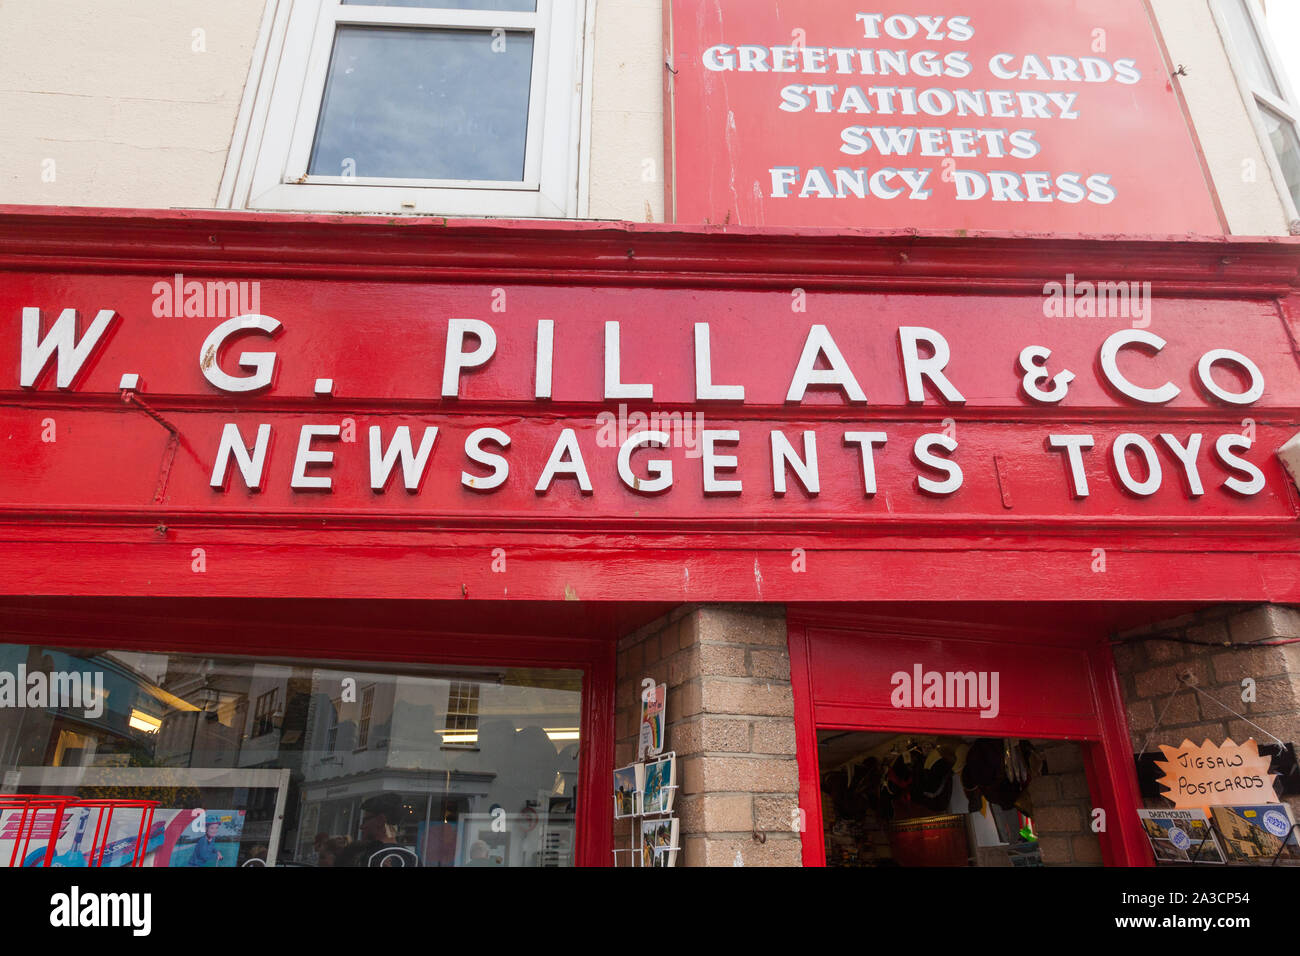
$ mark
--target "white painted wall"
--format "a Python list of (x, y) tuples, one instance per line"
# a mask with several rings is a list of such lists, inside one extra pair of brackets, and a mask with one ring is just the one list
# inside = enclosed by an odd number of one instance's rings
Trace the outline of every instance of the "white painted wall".
[(663, 135), (663, 85), (662, 18), (660, 0), (597, 0), (591, 115), (590, 189), (590, 218), (663, 222), (664, 216)]
[[(0, 203), (212, 208), (216, 201), (266, 0), (1, 0), (0, 19)], [(588, 214), (589, 218), (663, 221), (663, 65), (661, 0), (596, 0), (589, 127)], [(1285, 213), (1205, 0), (1151, 0), (1172, 59), (1189, 67), (1180, 81), (1233, 233), (1286, 235)], [(203, 30), (203, 53), (196, 50), (195, 30)], [(1255, 181), (1242, 174), (1254, 162)]]
[(1269, 166), (1243, 100), (1207, 0), (1151, 0), (1172, 63), (1185, 65), (1188, 75), (1174, 78), (1180, 85), (1232, 234), (1252, 235), (1287, 235), (1288, 227), (1283, 204), (1270, 175)]
[(3, 0), (0, 13), (0, 203), (142, 207), (212, 207), (228, 151), (264, 0)]

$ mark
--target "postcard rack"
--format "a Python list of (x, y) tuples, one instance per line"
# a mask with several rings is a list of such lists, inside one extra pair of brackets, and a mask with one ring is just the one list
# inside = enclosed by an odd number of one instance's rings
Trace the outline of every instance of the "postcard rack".
[[(149, 851), (148, 838), (158, 801), (127, 798), (81, 798), (70, 795), (38, 794), (0, 794), (0, 811), (17, 810), (16, 830), (8, 867), (125, 866), (142, 867)], [(110, 849), (109, 836), (115, 812), (139, 810), (141, 815), (134, 836), (113, 842), (114, 851), (105, 863), (105, 853)], [(82, 820), (71, 850), (56, 857), (56, 848), (72, 811), (84, 809), (87, 815)], [(97, 814), (94, 833), (88, 854), (80, 852), (80, 840), (91, 814)], [(34, 838), (38, 843), (36, 851), (28, 853)]]
[[(1293, 823), (1285, 836), (1281, 836), (1281, 844), (1269, 862), (1234, 862), (1226, 860), (1226, 854), (1222, 865), (1228, 867), (1277, 866), (1283, 853), (1287, 849), (1288, 843), (1300, 830), (1300, 823)], [(1217, 837), (1221, 845), (1227, 847), (1228, 839), (1211, 816), (1207, 822), (1210, 829)], [(1202, 840), (1189, 859), (1187, 863), (1197, 863), (1201, 853), (1208, 841)]]
[[(612, 852), (614, 857), (614, 866), (619, 867), (619, 854), (631, 854), (631, 863), (626, 865), (637, 866), (641, 849), (641, 824), (644, 820), (668, 817), (672, 817), (674, 811), (670, 810), (647, 813), (642, 812), (643, 792), (638, 792), (634, 804), (634, 811), (630, 816), (617, 817), (617, 794), (613, 795), (616, 821), (628, 821), (630, 825), (630, 846), (626, 848), (614, 848)], [(665, 751), (652, 757), (656, 761), (672, 758), (676, 767), (680, 766), (676, 761), (675, 751)], [(680, 852), (680, 845), (653, 848), (656, 856), (662, 852)], [(678, 783), (672, 783), (662, 789), (674, 791), (680, 788)]]

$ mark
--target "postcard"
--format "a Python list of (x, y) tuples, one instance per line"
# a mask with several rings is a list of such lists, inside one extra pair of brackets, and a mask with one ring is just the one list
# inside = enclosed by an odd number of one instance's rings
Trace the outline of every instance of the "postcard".
[(642, 813), (646, 815), (671, 812), (673, 806), (677, 783), (674, 756), (645, 764), (645, 774), (642, 792)]
[(643, 821), (641, 828), (641, 866), (650, 867), (675, 867), (679, 829), (678, 820), (674, 816)]
[(1270, 864), (1276, 856), (1281, 861), (1293, 862), (1300, 859), (1300, 847), (1292, 830), (1294, 820), (1287, 804), (1273, 804), (1230, 806), (1215, 806), (1211, 808), (1214, 823), (1222, 837), (1228, 859), (1233, 862)]
[(666, 685), (661, 683), (656, 685), (642, 695), (640, 728), (638, 739), (638, 759), (642, 759), (648, 755), (655, 756), (661, 753), (664, 749)]
[(645, 770), (644, 764), (638, 763), (614, 770), (615, 819), (639, 815)]
[(1137, 810), (1152, 847), (1157, 862), (1200, 863), (1222, 864), (1226, 862), (1219, 844), (1210, 826), (1207, 814), (1200, 809), (1169, 809), (1165, 810)]

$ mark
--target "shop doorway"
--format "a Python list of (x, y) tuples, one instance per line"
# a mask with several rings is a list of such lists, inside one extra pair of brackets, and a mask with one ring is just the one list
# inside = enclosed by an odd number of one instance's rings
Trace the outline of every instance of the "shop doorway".
[(1105, 634), (1037, 627), (1017, 608), (955, 620), (861, 611), (792, 608), (788, 624), (803, 828), (803, 865), (1150, 865), (1150, 854), (1137, 820), (1138, 796), (1127, 727)]
[(1057, 832), (1086, 817), (1089, 800), (1079, 747), (1065, 742), (1036, 739), (821, 729), (817, 736), (825, 865), (834, 867), (1043, 866), (1043, 840), (1049, 841), (1049, 859), (1066, 852), (1075, 863), (1100, 863), (1100, 846), (1094, 835)]

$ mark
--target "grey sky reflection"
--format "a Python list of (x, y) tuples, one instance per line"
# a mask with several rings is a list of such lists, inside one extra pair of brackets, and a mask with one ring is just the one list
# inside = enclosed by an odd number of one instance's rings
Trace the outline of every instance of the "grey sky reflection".
[(494, 44), (490, 31), (340, 27), (337, 32), (309, 172), (314, 175), (344, 175), (347, 158), (356, 162), (351, 174), (361, 177), (502, 180), (522, 180), (533, 39), (530, 33), (508, 33)]

